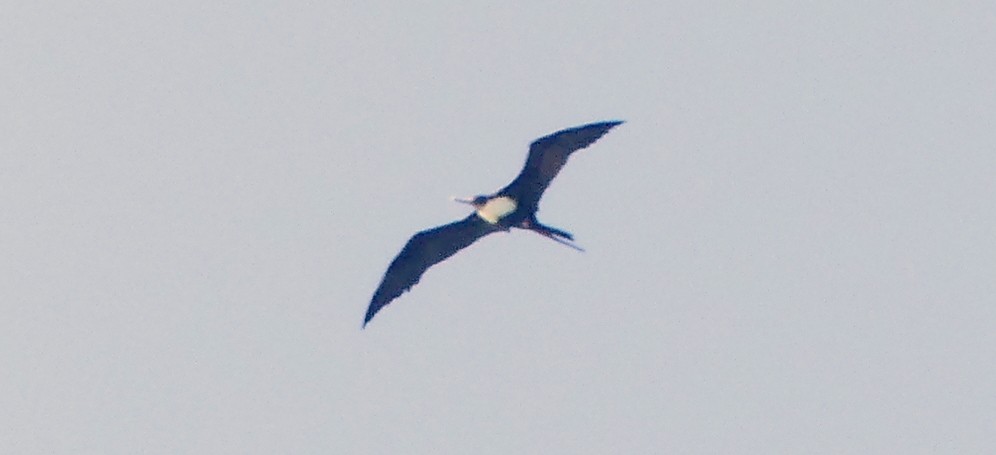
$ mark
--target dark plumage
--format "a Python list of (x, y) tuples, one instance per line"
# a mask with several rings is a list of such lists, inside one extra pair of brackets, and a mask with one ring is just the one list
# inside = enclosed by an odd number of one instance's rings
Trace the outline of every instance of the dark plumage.
[(521, 172), (510, 184), (498, 191), (498, 196), (510, 196), (518, 200), (520, 209), (528, 206), (533, 214), (538, 208), (538, 203), (543, 193), (565, 164), (571, 154), (592, 144), (614, 127), (624, 122), (621, 121), (610, 121), (581, 126), (560, 131), (536, 140), (531, 144), (526, 162)]
[(379, 310), (416, 284), (428, 268), (444, 260), (488, 234), (513, 228), (527, 229), (579, 250), (570, 233), (541, 224), (535, 216), (541, 196), (573, 152), (589, 146), (622, 121), (607, 121), (566, 129), (538, 139), (531, 144), (524, 168), (510, 184), (490, 196), (478, 196), (471, 200), (457, 200), (473, 205), (476, 210), (465, 219), (417, 233), (407, 243), (388, 268), (370, 303), (364, 319), (364, 327)]
[(389, 266), (380, 285), (373, 296), (364, 319), (364, 327), (381, 308), (416, 284), (422, 275), (429, 267), (446, 259), (468, 246), (481, 237), (497, 231), (493, 226), (475, 214), (471, 214), (465, 219), (416, 233), (406, 244), (402, 250)]

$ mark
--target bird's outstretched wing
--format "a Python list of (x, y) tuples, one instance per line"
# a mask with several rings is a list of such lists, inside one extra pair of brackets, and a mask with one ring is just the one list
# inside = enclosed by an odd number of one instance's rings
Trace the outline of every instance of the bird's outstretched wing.
[(499, 191), (498, 195), (507, 195), (517, 200), (520, 207), (528, 207), (535, 210), (542, 194), (567, 161), (571, 153), (584, 148), (592, 144), (614, 127), (624, 122), (621, 121), (606, 121), (566, 129), (535, 140), (531, 145), (525, 165), (519, 175), (507, 186)]
[(417, 283), (424, 272), (430, 267), (448, 258), (483, 236), (498, 231), (496, 227), (480, 218), (475, 212), (465, 219), (417, 233), (408, 242), (389, 266), (369, 305), (363, 324), (364, 328), (378, 311)]

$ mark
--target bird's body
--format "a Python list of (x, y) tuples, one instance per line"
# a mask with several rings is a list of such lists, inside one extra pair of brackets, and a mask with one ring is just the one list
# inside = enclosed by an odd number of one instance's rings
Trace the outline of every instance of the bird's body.
[(363, 325), (367, 324), (379, 310), (416, 284), (429, 267), (446, 259), (478, 239), (495, 232), (508, 231), (512, 228), (528, 229), (576, 249), (582, 250), (572, 243), (573, 239), (571, 233), (541, 224), (536, 218), (539, 201), (544, 191), (566, 162), (570, 154), (593, 143), (622, 121), (608, 121), (566, 129), (538, 139), (532, 143), (524, 168), (510, 184), (493, 194), (478, 196), (469, 200), (454, 199), (475, 206), (475, 212), (462, 220), (416, 233), (407, 243), (388, 268), (369, 305)]

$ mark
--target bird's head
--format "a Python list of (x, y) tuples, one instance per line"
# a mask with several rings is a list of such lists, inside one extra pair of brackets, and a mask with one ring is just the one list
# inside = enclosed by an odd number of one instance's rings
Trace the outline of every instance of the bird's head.
[(488, 202), (489, 198), (483, 195), (478, 195), (471, 199), (467, 199), (454, 197), (451, 198), (453, 201), (471, 205), (478, 209), (482, 207)]

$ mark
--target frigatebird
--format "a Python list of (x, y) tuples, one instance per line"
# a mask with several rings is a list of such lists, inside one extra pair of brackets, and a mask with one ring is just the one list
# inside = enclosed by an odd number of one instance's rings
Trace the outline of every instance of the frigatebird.
[(412, 237), (389, 266), (370, 303), (363, 322), (364, 328), (378, 311), (416, 284), (428, 268), (446, 259), (486, 235), (515, 228), (530, 230), (583, 252), (573, 241), (573, 236), (569, 232), (541, 224), (536, 217), (539, 199), (573, 152), (589, 146), (623, 121), (605, 121), (562, 130), (536, 140), (531, 144), (526, 162), (520, 174), (507, 186), (490, 195), (480, 195), (470, 199), (452, 199), (473, 206), (475, 211), (462, 220), (419, 232)]

